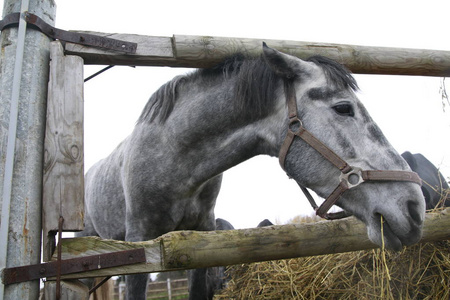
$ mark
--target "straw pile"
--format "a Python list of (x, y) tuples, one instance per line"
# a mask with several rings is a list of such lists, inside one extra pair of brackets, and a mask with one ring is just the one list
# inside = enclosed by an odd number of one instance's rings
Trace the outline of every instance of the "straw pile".
[(421, 244), (405, 248), (400, 252), (385, 251), (380, 249), (293, 259), (241, 265), (230, 268), (229, 273), (232, 278), (225, 289), (213, 299), (450, 299), (450, 241), (441, 241), (436, 243)]

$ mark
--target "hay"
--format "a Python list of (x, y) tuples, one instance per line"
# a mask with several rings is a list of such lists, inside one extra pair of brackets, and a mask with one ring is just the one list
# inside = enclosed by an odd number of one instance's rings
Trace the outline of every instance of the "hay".
[(400, 252), (387, 251), (380, 249), (311, 257), (266, 262), (234, 266), (228, 271), (232, 278), (227, 287), (213, 299), (450, 299), (450, 241), (442, 241), (434, 243), (421, 244), (405, 248)]
[(232, 277), (226, 289), (214, 299), (450, 299), (450, 241), (424, 244), (406, 248), (401, 253), (380, 250), (380, 249), (330, 255), (248, 264), (232, 267), (229, 271)]

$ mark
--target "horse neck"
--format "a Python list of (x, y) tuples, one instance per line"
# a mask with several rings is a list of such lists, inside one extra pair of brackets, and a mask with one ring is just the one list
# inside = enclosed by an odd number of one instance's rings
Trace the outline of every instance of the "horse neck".
[(265, 154), (274, 156), (278, 154), (279, 143), (281, 128), (285, 119), (284, 102), (277, 106), (269, 116), (255, 120), (247, 120), (242, 116), (246, 113), (238, 110), (232, 105), (232, 89), (223, 84), (205, 89), (199, 94), (193, 95), (180, 93), (176, 108), (163, 126), (170, 132), (170, 139), (172, 143), (172, 149), (176, 149), (177, 154), (185, 157), (192, 162), (192, 170), (207, 177), (212, 177), (256, 155)]

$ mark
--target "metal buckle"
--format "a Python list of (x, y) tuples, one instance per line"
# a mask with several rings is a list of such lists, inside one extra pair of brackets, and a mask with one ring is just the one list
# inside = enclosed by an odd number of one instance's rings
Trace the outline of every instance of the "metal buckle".
[(343, 180), (347, 185), (349, 189), (353, 188), (359, 185), (365, 181), (362, 176), (362, 169), (358, 167), (350, 167), (352, 168), (349, 172), (345, 173), (341, 173), (339, 178), (341, 183)]

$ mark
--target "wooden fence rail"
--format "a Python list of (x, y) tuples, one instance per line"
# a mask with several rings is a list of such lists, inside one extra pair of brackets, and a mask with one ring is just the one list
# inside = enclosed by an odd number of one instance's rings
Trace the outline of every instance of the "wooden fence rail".
[[(63, 259), (106, 253), (139, 248), (145, 248), (146, 258), (146, 263), (103, 269), (82, 273), (62, 276), (65, 278), (96, 277), (123, 274), (166, 271), (178, 269), (188, 269), (280, 259), (336, 253), (375, 248), (378, 247), (369, 241), (366, 232), (366, 228), (363, 223), (354, 218), (335, 221), (323, 221), (314, 223), (273, 226), (258, 228), (223, 231), (200, 232), (196, 231), (181, 231), (168, 233), (154, 240), (133, 243), (113, 240), (104, 240), (92, 237), (64, 239), (62, 243)], [(426, 217), (422, 242), (450, 239), (450, 207), (440, 212), (428, 213)]]
[(305, 58), (318, 54), (326, 56), (347, 66), (353, 73), (368, 74), (412, 75), (431, 76), (450, 76), (450, 51), (381, 47), (375, 47), (339, 44), (302, 42), (298, 41), (286, 41), (278, 40), (199, 36), (174, 35), (173, 37), (159, 37), (130, 34), (114, 34), (94, 32), (85, 32), (88, 33), (126, 41), (138, 43), (136, 54), (122, 54), (114, 51), (97, 49), (67, 42), (65, 49), (67, 54), (81, 56), (86, 64), (124, 65), (141, 66), (193, 67), (198, 68), (211, 67), (236, 51), (241, 51), (250, 55), (257, 55), (261, 54), (262, 41), (266, 42), (269, 46), (298, 57)]

